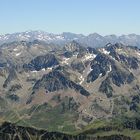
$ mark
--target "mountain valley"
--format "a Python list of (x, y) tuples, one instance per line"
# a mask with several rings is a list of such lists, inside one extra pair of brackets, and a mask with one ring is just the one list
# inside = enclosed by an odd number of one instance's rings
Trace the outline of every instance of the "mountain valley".
[[(88, 46), (75, 40), (66, 42), (63, 45), (36, 40), (28, 41), (16, 41), (5, 43), (0, 46), (0, 113), (1, 115), (0, 120), (1, 124), (0, 133), (6, 137), (9, 132), (12, 138), (16, 131), (12, 132), (11, 127), (16, 130), (19, 129), (21, 137), (23, 136), (23, 127), (28, 130), (30, 135), (35, 135), (38, 137), (43, 134), (54, 135), (50, 132), (61, 132), (63, 138), (65, 134), (70, 135), (68, 139), (72, 139), (70, 134), (74, 134), (73, 138), (78, 139), (78, 135), (87, 136), (87, 140), (93, 135), (92, 140), (98, 136), (107, 137), (107, 133), (111, 136), (110, 140), (118, 140), (124, 137), (123, 140), (129, 140), (134, 139), (138, 140), (140, 125), (139, 115), (140, 111), (140, 49), (137, 47), (120, 43), (106, 43), (104, 46), (95, 48), (90, 46)], [(98, 138), (98, 140), (107, 140), (108, 138)], [(4, 125), (8, 125), (8, 130), (4, 129)], [(129, 135), (131, 130), (136, 135)], [(119, 138), (114, 139), (114, 135)], [(33, 128), (32, 132), (29, 130)]]

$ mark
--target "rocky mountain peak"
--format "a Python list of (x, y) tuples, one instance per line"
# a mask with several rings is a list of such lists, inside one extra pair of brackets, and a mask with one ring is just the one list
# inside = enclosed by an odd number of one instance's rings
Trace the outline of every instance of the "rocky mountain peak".
[(45, 75), (43, 75), (42, 79), (36, 82), (36, 83), (33, 88), (33, 90), (37, 90), (42, 87), (44, 87), (47, 93), (48, 92), (52, 92), (62, 90), (66, 90), (67, 88), (67, 91), (70, 87), (70, 89), (74, 89), (77, 92), (81, 92), (79, 93), (85, 96), (89, 96), (91, 94), (87, 91), (81, 86), (68, 79), (68, 77), (65, 77), (60, 71), (54, 70), (53, 71)]

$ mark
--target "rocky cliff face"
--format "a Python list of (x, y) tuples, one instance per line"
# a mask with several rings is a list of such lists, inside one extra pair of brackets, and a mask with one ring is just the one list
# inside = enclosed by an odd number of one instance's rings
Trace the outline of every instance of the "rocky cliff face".
[(36, 71), (34, 70), (38, 71), (42, 69), (47, 69), (45, 68), (53, 67), (59, 64), (58, 60), (56, 58), (53, 54), (49, 54), (42, 56), (38, 56), (32, 60), (31, 61), (30, 63), (22, 65), (24, 66), (23, 67), (25, 70)]
[(11, 81), (18, 79), (15, 68), (11, 68), (9, 71), (8, 77), (6, 79), (3, 85), (4, 89), (5, 88), (9, 85)]
[(64, 76), (61, 72), (55, 70), (43, 76), (41, 80), (37, 81), (33, 87), (33, 90), (36, 90), (43, 87), (44, 89), (45, 87), (46, 93), (51, 92), (60, 91), (58, 90), (72, 89), (76, 91), (76, 92), (80, 92), (80, 94), (84, 96), (88, 96), (91, 94), (87, 91), (81, 86), (75, 83)]

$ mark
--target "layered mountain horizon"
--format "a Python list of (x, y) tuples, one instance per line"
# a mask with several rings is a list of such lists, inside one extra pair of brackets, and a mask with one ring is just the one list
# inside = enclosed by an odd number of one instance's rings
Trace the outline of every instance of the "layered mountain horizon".
[(65, 45), (64, 44), (72, 41), (75, 40), (80, 43), (81, 43), (90, 47), (102, 47), (106, 45), (107, 43), (111, 43), (113, 44), (117, 43), (121, 43), (125, 45), (130, 45), (140, 47), (140, 35), (135, 34), (121, 35), (120, 36), (112, 34), (113, 35), (107, 35), (103, 36), (97, 33), (92, 33), (88, 35), (78, 34), (73, 33), (69, 32), (64, 32), (60, 34), (49, 33), (44, 31), (33, 31), (29, 30), (31, 31), (19, 32), (10, 34), (0, 35), (0, 44), (17, 41), (31, 41), (36, 40), (43, 41), (47, 43), (52, 43), (61, 45)]

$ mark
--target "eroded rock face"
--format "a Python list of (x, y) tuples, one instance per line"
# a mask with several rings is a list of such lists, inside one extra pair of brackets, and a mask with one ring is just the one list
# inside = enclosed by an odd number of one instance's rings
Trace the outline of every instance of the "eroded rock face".
[(81, 52), (86, 51), (86, 48), (82, 46), (82, 45), (75, 41), (73, 41), (71, 42), (66, 44), (63, 49), (68, 52), (73, 52), (71, 53), (77, 52)]
[(73, 89), (77, 92), (81, 92), (79, 93), (85, 96), (89, 96), (91, 94), (87, 91), (81, 86), (75, 83), (64, 76), (61, 72), (55, 70), (51, 72), (50, 73), (43, 76), (42, 79), (37, 81), (33, 88), (33, 90), (36, 90), (42, 87), (44, 87), (47, 92), (51, 92), (58, 91), (64, 89), (69, 89), (67, 88)]
[(111, 85), (110, 79), (108, 78), (104, 80), (101, 84), (99, 88), (99, 91), (103, 93), (105, 93), (108, 98), (112, 97), (113, 93), (113, 89)]
[(88, 74), (87, 79), (88, 84), (90, 82), (91, 82), (95, 81), (100, 75), (103, 76), (105, 76), (107, 73), (112, 71), (113, 69), (114, 71), (115, 66), (115, 62), (107, 56), (103, 54), (99, 53), (101, 54), (98, 54), (94, 60), (92, 61), (90, 65), (91, 65), (91, 67), (92, 71)]
[(138, 64), (138, 59), (135, 57), (127, 57), (123, 55), (119, 55), (119, 58), (122, 63), (125, 63), (126, 66), (132, 69), (137, 69), (139, 67)]
[(5, 81), (3, 85), (4, 89), (5, 88), (9, 85), (7, 84), (10, 84), (11, 81), (18, 79), (15, 68), (10, 68), (8, 76)]
[(38, 56), (31, 61), (30, 63), (22, 65), (24, 66), (22, 67), (26, 70), (29, 70), (34, 71), (34, 70), (38, 71), (44, 68), (52, 67), (58, 65), (59, 63), (55, 56), (56, 55), (50, 54), (46, 54), (48, 55)]
[(67, 51), (63, 53), (63, 56), (67, 58), (68, 58), (72, 57), (73, 53), (69, 51)]
[(85, 71), (85, 67), (83, 63), (84, 62), (76, 61), (76, 60), (72, 62), (71, 65), (71, 66), (73, 69), (74, 70), (78, 71), (79, 73), (83, 73), (84, 69)]
[(115, 84), (115, 85), (120, 87), (122, 85), (126, 83), (130, 84), (135, 78), (133, 74), (131, 73), (127, 73), (120, 70), (115, 70), (117, 71), (113, 71), (113, 72), (109, 74), (109, 76), (112, 80), (113, 84)]
[[(99, 53), (94, 60), (92, 60), (90, 64), (91, 66), (91, 72), (88, 74), (87, 79), (87, 83), (93, 82), (99, 78), (102, 77), (106, 76), (105, 80), (102, 81), (100, 87), (99, 86), (99, 91), (106, 94), (108, 98), (109, 97), (112, 97), (113, 93), (113, 89), (112, 84), (113, 84), (119, 87), (122, 85), (127, 84), (129, 84), (135, 80), (135, 77), (132, 72), (128, 71), (124, 69), (124, 70), (120, 68), (115, 60), (111, 58), (107, 55), (100, 53)], [(135, 69), (139, 68), (137, 66), (138, 60), (135, 66), (135, 62), (132, 62), (133, 59), (128, 58), (131, 62), (126, 64), (125, 61), (125, 60), (120, 60), (120, 56), (116, 53), (115, 49), (119, 47), (115, 46), (112, 46), (108, 48), (107, 47), (107, 51), (109, 51), (113, 53), (113, 52), (117, 54), (116, 56), (110, 56), (112, 57), (119, 58), (116, 60), (122, 63), (123, 62), (126, 66), (126, 67)], [(132, 63), (133, 63), (135, 67), (133, 67)], [(106, 52), (108, 53), (110, 52)]]
[(103, 81), (102, 82), (99, 88), (99, 91), (106, 94), (108, 98), (109, 97), (112, 97), (114, 91), (112, 86), (111, 82), (115, 85), (119, 87), (121, 87), (121, 85), (123, 85), (127, 83), (128, 84), (129, 84), (133, 81), (134, 81), (135, 78), (133, 74), (131, 73), (125, 72), (120, 70), (116, 68), (117, 69), (115, 69), (111, 72), (108, 74), (107, 78)]

